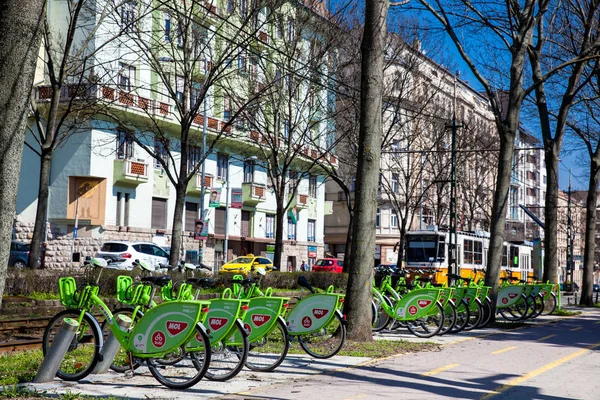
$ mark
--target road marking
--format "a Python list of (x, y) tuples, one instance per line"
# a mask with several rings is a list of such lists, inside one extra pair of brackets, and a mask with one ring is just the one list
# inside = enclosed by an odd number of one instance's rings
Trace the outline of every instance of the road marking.
[(552, 334), (538, 339), (536, 340), (540, 341), (543, 341), (551, 338), (557, 335), (553, 334)]
[(570, 329), (570, 331), (577, 331), (583, 329), (583, 327), (579, 326), (581, 327), (578, 327)]
[(515, 346), (511, 346), (506, 348), (494, 351), (490, 354), (499, 354), (513, 350), (518, 348)]
[(346, 398), (343, 400), (350, 400), (364, 398), (368, 396), (366, 394), (362, 394), (360, 395)]
[(446, 371), (459, 366), (461, 364), (450, 364), (436, 369), (435, 369), (423, 374), (420, 375), (423, 376), (432, 376), (438, 374), (438, 373)]
[(487, 400), (518, 385), (527, 380), (537, 376), (561, 365), (594, 349), (600, 347), (600, 343), (592, 345), (566, 356), (546, 365), (525, 374), (517, 378), (513, 379), (506, 384), (498, 387), (491, 392), (483, 396), (480, 400)]

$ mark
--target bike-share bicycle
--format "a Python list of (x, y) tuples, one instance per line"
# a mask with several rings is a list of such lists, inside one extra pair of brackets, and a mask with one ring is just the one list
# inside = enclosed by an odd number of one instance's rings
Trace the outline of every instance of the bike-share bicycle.
[[(78, 322), (79, 326), (71, 344), (59, 368), (57, 375), (64, 380), (79, 380), (91, 373), (102, 358), (103, 336), (99, 323), (91, 313), (92, 309), (97, 308), (104, 316), (110, 330), (121, 345), (130, 355), (131, 359), (141, 360), (145, 361), (151, 373), (161, 384), (174, 389), (181, 389), (193, 386), (205, 375), (210, 363), (211, 353), (210, 346), (205, 346), (209, 341), (209, 337), (202, 323), (208, 314), (208, 303), (201, 301), (175, 301), (161, 304), (152, 308), (145, 314), (137, 319), (129, 329), (121, 329), (115, 317), (108, 307), (98, 296), (99, 289), (98, 282), (103, 268), (108, 265), (104, 259), (94, 258), (86, 265), (101, 269), (95, 282), (82, 284), (78, 289), (74, 277), (59, 278), (59, 284), (61, 303), (68, 308), (54, 316), (46, 327), (43, 338), (43, 352), (46, 354), (65, 318), (72, 318)], [(166, 277), (145, 277), (141, 280), (151, 286), (151, 298), (155, 291), (167, 283)], [(180, 355), (177, 362), (164, 364), (160, 360), (168, 359), (173, 352)], [(121, 320), (132, 322), (125, 316), (116, 316)]]

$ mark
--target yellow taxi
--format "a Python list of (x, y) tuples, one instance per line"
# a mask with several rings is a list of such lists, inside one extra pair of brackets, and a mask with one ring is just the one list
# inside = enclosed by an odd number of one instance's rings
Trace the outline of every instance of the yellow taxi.
[(266, 272), (270, 272), (275, 269), (271, 260), (265, 257), (259, 257), (252, 254), (248, 254), (248, 255), (235, 258), (235, 259), (223, 265), (219, 271), (219, 272), (224, 273), (231, 273), (247, 275), (249, 272), (254, 271), (255, 268), (264, 268)]

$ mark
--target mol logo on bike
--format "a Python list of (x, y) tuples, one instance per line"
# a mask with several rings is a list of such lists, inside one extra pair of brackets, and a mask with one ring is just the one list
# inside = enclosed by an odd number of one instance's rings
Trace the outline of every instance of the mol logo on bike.
[(252, 331), (252, 328), (250, 324), (245, 323), (244, 325), (244, 329), (245, 329), (248, 335), (250, 335)]
[(220, 329), (227, 324), (228, 320), (227, 318), (219, 318), (213, 317), (209, 319), (209, 325), (213, 331), (216, 331)]
[(302, 326), (305, 328), (310, 328), (312, 325), (312, 320), (309, 316), (305, 316), (302, 320)]
[(502, 303), (505, 304), (507, 304), (509, 300), (507, 299), (509, 298), (503, 297), (502, 299)]
[(315, 317), (315, 318), (319, 319), (323, 317), (328, 314), (329, 310), (325, 309), (313, 309), (312, 312)]
[(164, 346), (166, 339), (164, 333), (160, 331), (157, 331), (153, 333), (152, 338), (152, 343), (156, 348), (160, 348)]
[(271, 316), (267, 315), (254, 314), (253, 316), (252, 314), (252, 323), (257, 327), (259, 327), (263, 325), (268, 322), (271, 318)]
[(433, 302), (430, 300), (418, 300), (418, 302), (417, 303), (420, 308), (424, 308), (430, 305)]
[(168, 332), (171, 336), (175, 336), (182, 332), (187, 328), (188, 324), (187, 322), (167, 321), (166, 324), (166, 328)]
[(418, 310), (416, 306), (410, 306), (408, 309), (408, 313), (411, 315), (416, 315), (418, 312)]
[(509, 293), (508, 296), (512, 299), (516, 298), (518, 295), (517, 293)]

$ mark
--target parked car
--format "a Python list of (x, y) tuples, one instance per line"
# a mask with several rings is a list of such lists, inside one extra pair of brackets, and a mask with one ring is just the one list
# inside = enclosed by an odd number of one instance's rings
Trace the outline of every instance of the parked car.
[(118, 262), (112, 262), (108, 264), (108, 268), (123, 269), (132, 269), (132, 264), (134, 260), (144, 261), (157, 270), (159, 264), (168, 264), (168, 254), (159, 246), (153, 243), (143, 242), (110, 241), (103, 244), (100, 251), (95, 256), (110, 259), (123, 259), (126, 261)]
[(29, 256), (30, 248), (29, 244), (17, 241), (11, 241), (10, 253), (8, 265), (17, 268), (23, 268), (27, 266)]
[(312, 267), (312, 272), (324, 272), (343, 273), (343, 260), (334, 258), (324, 258), (322, 259), (318, 259)]
[(270, 272), (276, 269), (275, 268), (271, 260), (267, 258), (254, 256), (253, 254), (249, 254), (245, 256), (238, 257), (222, 266), (219, 272), (224, 273), (233, 273), (245, 275), (252, 271), (257, 267), (264, 268), (266, 272)]

